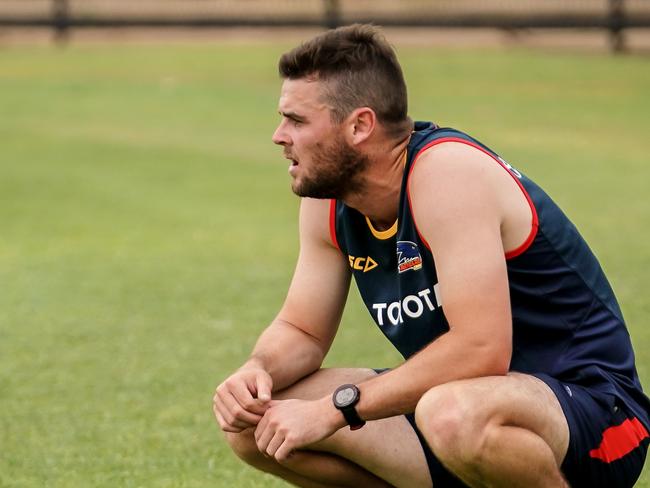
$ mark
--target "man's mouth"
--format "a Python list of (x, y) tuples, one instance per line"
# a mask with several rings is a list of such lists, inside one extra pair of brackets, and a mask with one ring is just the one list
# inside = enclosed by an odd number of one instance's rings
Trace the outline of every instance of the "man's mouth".
[(299, 164), (298, 160), (295, 159), (288, 154), (284, 154), (285, 158), (289, 160), (291, 164), (289, 166), (288, 170), (290, 175), (295, 177), (296, 171), (297, 171), (297, 167)]
[(284, 154), (284, 157), (289, 160), (290, 160), (292, 164), (290, 165), (295, 166), (296, 166), (299, 164), (297, 159), (295, 159), (290, 155), (288, 154)]

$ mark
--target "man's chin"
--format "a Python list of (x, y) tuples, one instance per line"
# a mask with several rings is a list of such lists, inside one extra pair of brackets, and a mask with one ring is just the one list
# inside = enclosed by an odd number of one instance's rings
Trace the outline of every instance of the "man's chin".
[(291, 180), (291, 189), (294, 194), (300, 197), (304, 197), (301, 185), (299, 184), (295, 178)]
[(336, 198), (335, 196), (323, 193), (324, 192), (311, 191), (303, 186), (297, 185), (294, 180), (291, 186), (293, 193), (299, 197), (303, 198), (324, 199), (329, 199)]

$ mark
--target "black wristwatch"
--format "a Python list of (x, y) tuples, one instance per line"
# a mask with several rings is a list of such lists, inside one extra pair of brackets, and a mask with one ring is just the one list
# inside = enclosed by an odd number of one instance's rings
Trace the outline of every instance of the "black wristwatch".
[(351, 430), (355, 430), (359, 429), (365, 425), (365, 421), (360, 418), (355, 408), (360, 398), (360, 390), (356, 385), (350, 384), (345, 384), (338, 387), (333, 394), (333, 403), (336, 408), (341, 411)]

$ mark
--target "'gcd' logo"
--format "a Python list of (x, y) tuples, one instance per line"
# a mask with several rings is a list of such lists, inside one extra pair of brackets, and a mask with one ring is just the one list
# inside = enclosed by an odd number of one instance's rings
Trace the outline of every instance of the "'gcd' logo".
[(397, 241), (398, 272), (401, 273), (411, 270), (417, 270), (422, 268), (422, 259), (417, 245), (410, 241)]

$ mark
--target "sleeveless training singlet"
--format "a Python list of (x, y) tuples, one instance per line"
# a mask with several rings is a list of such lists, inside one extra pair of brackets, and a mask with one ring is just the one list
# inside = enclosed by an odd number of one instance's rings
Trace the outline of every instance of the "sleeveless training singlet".
[(451, 141), (469, 145), (489, 155), (515, 179), (530, 204), (533, 215), (532, 231), (524, 244), (506, 255), (513, 325), (513, 346), (510, 370), (531, 374), (547, 374), (563, 382), (576, 384), (622, 399), (649, 430), (650, 403), (642, 391), (635, 367), (631, 342), (616, 298), (597, 260), (575, 227), (544, 191), (488, 148), (464, 133), (425, 122), (417, 122), (408, 147), (399, 205), (398, 221), (387, 231), (376, 231), (365, 216), (340, 201), (332, 201), (330, 217), (332, 240), (347, 257), (364, 302), (377, 325), (404, 357), (408, 358), (449, 329), (444, 313), (444, 303), (439, 295), (434, 257), (418, 233), (411, 211), (407, 188), (409, 175), (421, 152), (436, 144)]

